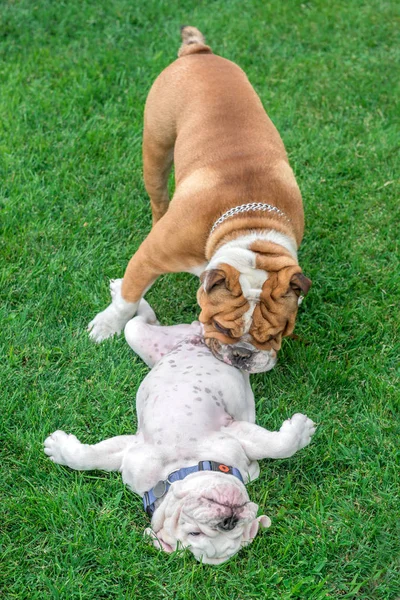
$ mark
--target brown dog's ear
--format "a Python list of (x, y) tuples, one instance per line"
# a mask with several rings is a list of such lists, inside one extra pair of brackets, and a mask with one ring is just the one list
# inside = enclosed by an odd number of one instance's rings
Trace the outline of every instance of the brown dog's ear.
[(303, 273), (297, 273), (292, 276), (290, 282), (290, 286), (298, 297), (302, 295), (306, 296), (312, 284), (311, 280), (306, 277)]
[(201, 282), (203, 286), (204, 292), (208, 293), (215, 287), (220, 284), (225, 283), (226, 273), (221, 269), (211, 269), (204, 272), (200, 277)]

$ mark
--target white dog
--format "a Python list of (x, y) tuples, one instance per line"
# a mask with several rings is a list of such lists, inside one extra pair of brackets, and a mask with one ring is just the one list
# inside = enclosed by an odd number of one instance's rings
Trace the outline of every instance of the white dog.
[[(271, 520), (266, 516), (256, 517), (258, 506), (250, 501), (244, 483), (257, 478), (259, 471), (257, 460), (265, 458), (286, 458), (307, 445), (316, 429), (313, 422), (303, 414), (297, 414), (284, 422), (279, 431), (271, 432), (255, 424), (255, 405), (248, 374), (218, 360), (204, 344), (199, 323), (160, 328), (151, 307), (142, 299), (137, 316), (126, 325), (125, 336), (130, 346), (152, 369), (140, 386), (137, 396), (138, 429), (136, 435), (123, 435), (92, 445), (83, 444), (73, 435), (58, 430), (46, 439), (44, 451), (53, 462), (81, 470), (101, 469), (121, 472), (124, 481), (130, 489), (143, 497), (146, 512), (152, 517), (151, 528), (145, 531), (153, 537), (156, 546), (168, 552), (174, 551), (178, 546), (189, 548), (197, 559), (209, 564), (222, 564), (255, 538), (260, 524), (268, 528)], [(112, 294), (119, 290), (121, 279), (111, 283)]]

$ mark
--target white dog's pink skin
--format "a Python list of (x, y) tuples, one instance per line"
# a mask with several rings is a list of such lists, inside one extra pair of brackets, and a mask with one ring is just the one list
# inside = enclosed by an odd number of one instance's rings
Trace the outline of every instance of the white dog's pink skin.
[[(124, 481), (132, 491), (142, 495), (174, 470), (194, 465), (202, 460), (212, 460), (239, 468), (245, 482), (255, 479), (259, 473), (258, 459), (289, 457), (309, 443), (315, 430), (314, 423), (304, 415), (298, 413), (284, 423), (278, 432), (270, 432), (255, 424), (255, 405), (248, 374), (218, 361), (202, 341), (199, 323), (160, 328), (151, 307), (142, 300), (136, 317), (126, 325), (125, 334), (128, 343), (152, 369), (140, 386), (137, 396), (138, 430), (136, 435), (119, 436), (94, 445), (81, 444), (75, 436), (56, 430), (45, 442), (45, 451), (52, 461), (79, 470), (101, 469), (121, 472)], [(267, 528), (271, 522), (267, 516), (256, 518), (258, 506), (250, 501), (245, 486), (233, 475), (201, 470), (173, 483), (167, 494), (157, 502), (150, 529), (145, 532), (153, 537), (156, 546), (168, 552), (174, 551), (178, 546), (189, 548), (197, 559), (209, 564), (218, 564), (226, 561), (254, 539), (260, 524)], [(221, 522), (232, 516), (236, 522), (228, 532), (221, 527)]]

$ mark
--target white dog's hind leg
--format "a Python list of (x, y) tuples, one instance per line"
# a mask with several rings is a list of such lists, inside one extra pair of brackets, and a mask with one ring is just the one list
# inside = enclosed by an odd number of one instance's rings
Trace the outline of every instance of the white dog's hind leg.
[(52, 461), (58, 464), (64, 465), (76, 470), (90, 470), (97, 469), (109, 471), (118, 471), (121, 469), (122, 461), (125, 451), (130, 447), (140, 443), (136, 435), (129, 435), (117, 436), (93, 445), (82, 444), (74, 435), (58, 430), (51, 434), (44, 442), (44, 452)]
[(315, 432), (316, 428), (315, 424), (307, 416), (297, 412), (293, 417), (285, 421), (278, 432), (271, 432), (257, 425), (242, 421), (235, 421), (223, 430), (234, 437), (240, 442), (250, 460), (259, 460), (265, 458), (286, 458), (291, 456), (297, 451), (309, 444), (312, 436)]
[(141, 317), (143, 321), (149, 324), (154, 325), (160, 326), (160, 324), (153, 309), (150, 305), (145, 299), (141, 299), (137, 310), (136, 317)]
[(110, 290), (112, 301), (110, 305), (104, 310), (96, 315), (96, 317), (88, 324), (89, 337), (94, 341), (99, 343), (104, 340), (112, 336), (121, 332), (126, 324), (135, 314), (139, 304), (138, 302), (131, 303), (124, 300), (121, 295), (122, 279), (110, 280)]
[(156, 318), (154, 311), (146, 301), (141, 299), (137, 314), (134, 318), (129, 321), (125, 327), (124, 333), (127, 342), (134, 351), (149, 367), (153, 367), (160, 358), (169, 352), (174, 346), (187, 337), (197, 335), (201, 335), (201, 325), (197, 322), (190, 324), (170, 326), (160, 326)]

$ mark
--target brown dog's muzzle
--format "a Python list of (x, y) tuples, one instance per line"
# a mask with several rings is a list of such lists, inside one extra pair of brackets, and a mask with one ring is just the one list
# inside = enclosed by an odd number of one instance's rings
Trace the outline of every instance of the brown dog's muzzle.
[(270, 370), (275, 366), (277, 358), (277, 354), (275, 350), (260, 350), (256, 348), (251, 344), (245, 341), (240, 340), (236, 343), (230, 344), (225, 344), (214, 338), (208, 338), (205, 340), (206, 344), (210, 349), (214, 356), (226, 364), (247, 372), (252, 373), (264, 372)]

